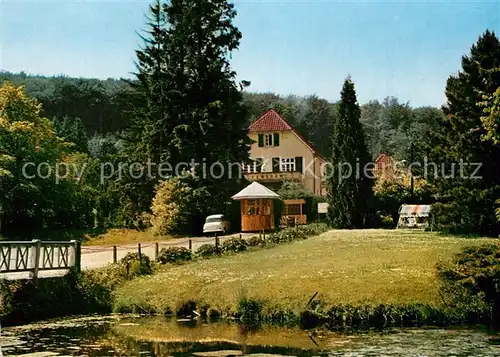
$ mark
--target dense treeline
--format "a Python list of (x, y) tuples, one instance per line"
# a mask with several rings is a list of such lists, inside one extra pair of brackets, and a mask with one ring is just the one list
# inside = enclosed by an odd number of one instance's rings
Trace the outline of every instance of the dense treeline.
[[(42, 104), (44, 116), (50, 119), (76, 121), (80, 119), (87, 136), (121, 132), (129, 126), (133, 108), (132, 89), (126, 80), (109, 79), (105, 80), (63, 77), (50, 77), (0, 72), (0, 84), (5, 81), (24, 86), (27, 94), (36, 99)], [(412, 108), (409, 103), (401, 103), (393, 96), (380, 101), (374, 100), (361, 106), (361, 120), (365, 133), (369, 151), (374, 158), (383, 152), (393, 155), (399, 159), (409, 159), (409, 143), (422, 141), (427, 132), (435, 130), (437, 123), (442, 119), (443, 113), (439, 108), (428, 107)], [(316, 96), (285, 96), (272, 93), (263, 93), (243, 92), (243, 103), (248, 107), (248, 122), (256, 120), (262, 113), (271, 108), (283, 115), (296, 129), (315, 145), (324, 156), (329, 156), (331, 151), (331, 134), (337, 111), (337, 104)]]
[(67, 117), (74, 118), (80, 118), (88, 134), (114, 132), (120, 131), (128, 126), (127, 113), (131, 110), (130, 93), (130, 87), (126, 80), (109, 79), (105, 80), (81, 78), (74, 78), (62, 76), (47, 77), (34, 75), (27, 75), (23, 73), (17, 74), (6, 72), (0, 72), (0, 83), (8, 81), (16, 85), (23, 85), (27, 94), (36, 99), (42, 104), (44, 116), (50, 119)]

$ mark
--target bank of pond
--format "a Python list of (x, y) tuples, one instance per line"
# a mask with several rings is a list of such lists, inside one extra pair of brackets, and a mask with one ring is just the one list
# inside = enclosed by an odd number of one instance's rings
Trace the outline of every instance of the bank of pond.
[(334, 331), (323, 328), (307, 329), (266, 324), (258, 326), (226, 321), (209, 323), (200, 319), (181, 319), (132, 315), (108, 315), (67, 318), (1, 329), (0, 344), (3, 354), (11, 356), (101, 356), (105, 355), (122, 356), (238, 356), (242, 355), (261, 356), (429, 356), (437, 357), (448, 356), (462, 357), (469, 356), (481, 357), (500, 355), (500, 334), (494, 331), (472, 326), (426, 327), (408, 328), (394, 327), (383, 329), (342, 329)]

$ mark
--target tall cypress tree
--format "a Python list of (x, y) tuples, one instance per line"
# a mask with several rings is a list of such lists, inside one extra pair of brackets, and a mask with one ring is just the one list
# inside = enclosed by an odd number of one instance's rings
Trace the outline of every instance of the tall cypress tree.
[[(443, 204), (438, 221), (458, 232), (497, 235), (500, 229), (494, 215), (495, 199), (500, 197), (500, 147), (489, 140), (483, 140), (487, 133), (482, 124), (483, 108), (480, 104), (484, 101), (484, 97), (491, 97), (500, 86), (500, 41), (493, 31), (485, 31), (471, 48), (469, 55), (462, 57), (462, 70), (448, 79), (446, 86), (447, 103), (443, 108), (445, 115), (437, 132), (429, 133), (427, 151), (431, 161), (439, 164), (437, 172), (429, 176), (435, 190), (436, 199)], [(458, 168), (461, 160), (467, 164), (460, 173)]]
[(370, 162), (370, 158), (365, 141), (362, 127), (360, 121), (361, 111), (357, 99), (354, 85), (349, 76), (344, 83), (338, 108), (338, 113), (334, 123), (332, 143), (331, 165), (328, 175), (328, 191), (327, 200), (329, 204), (328, 215), (329, 222), (336, 228), (354, 228), (364, 226), (372, 200), (372, 189), (373, 181), (370, 176), (370, 171), (366, 176), (364, 168)]

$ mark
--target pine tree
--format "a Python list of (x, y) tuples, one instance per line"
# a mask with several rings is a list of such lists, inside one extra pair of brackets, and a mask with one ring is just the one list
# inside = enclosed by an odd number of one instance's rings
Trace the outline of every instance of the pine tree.
[[(137, 113), (134, 127), (130, 137), (135, 156), (158, 163), (167, 161), (173, 168), (180, 163), (189, 163), (193, 161), (201, 165), (197, 166), (198, 180), (189, 180), (190, 185), (210, 193), (214, 209), (221, 209), (237, 183), (236, 172), (228, 172), (229, 163), (240, 163), (248, 160), (250, 143), (247, 133), (247, 114), (241, 91), (235, 82), (235, 72), (231, 69), (229, 61), (230, 53), (238, 48), (241, 34), (232, 22), (236, 14), (233, 5), (224, 0), (203, 0), (197, 1), (173, 0), (166, 3), (158, 1), (151, 7), (148, 35), (145, 48), (137, 52), (138, 60), (137, 91), (144, 100)], [(220, 161), (224, 167), (222, 176), (218, 165), (212, 177), (209, 167)], [(202, 175), (203, 163), (208, 172)]]
[(341, 100), (338, 104), (338, 113), (336, 117), (333, 130), (331, 164), (328, 174), (328, 193), (327, 200), (329, 204), (328, 215), (329, 222), (336, 228), (353, 228), (363, 226), (368, 215), (373, 196), (372, 189), (373, 182), (369, 171), (367, 176), (364, 169), (371, 160), (365, 142), (364, 135), (360, 121), (361, 112), (357, 100), (354, 84), (349, 77), (345, 80), (341, 95)]
[(73, 143), (73, 150), (86, 153), (88, 150), (87, 144), (88, 138), (82, 120), (79, 118), (72, 118), (65, 116), (61, 119), (55, 116), (52, 121), (53, 123), (54, 129), (59, 137), (63, 138), (65, 141)]
[[(496, 198), (500, 197), (500, 147), (489, 140), (483, 140), (487, 133), (481, 120), (484, 115), (481, 104), (485, 96), (491, 98), (500, 85), (500, 41), (494, 32), (486, 31), (471, 48), (470, 55), (462, 57), (462, 70), (448, 79), (446, 87), (447, 104), (443, 108), (445, 116), (442, 120), (439, 130), (430, 134), (426, 141), (428, 145), (427, 150), (431, 161), (439, 164), (438, 173), (430, 176), (435, 189), (436, 198), (443, 206), (440, 222), (458, 232), (497, 235), (499, 228), (494, 215)], [(460, 160), (472, 165), (465, 166), (462, 174), (457, 170)], [(474, 172), (477, 166), (479, 170)]]
[(167, 123), (171, 123), (172, 120), (165, 120), (165, 107), (167, 103), (166, 91), (169, 84), (166, 77), (166, 69), (168, 57), (166, 53), (166, 38), (167, 34), (163, 0), (157, 0), (150, 6), (147, 18), (147, 28), (145, 35), (140, 37), (144, 40), (144, 48), (136, 51), (137, 59), (136, 63), (137, 69), (136, 80), (129, 83), (134, 91), (133, 100), (135, 104), (131, 122), (131, 126), (126, 134), (126, 139), (130, 140), (129, 155), (136, 159), (144, 161), (149, 159), (157, 163), (163, 155), (168, 142), (171, 138), (168, 133), (172, 132), (163, 126)]

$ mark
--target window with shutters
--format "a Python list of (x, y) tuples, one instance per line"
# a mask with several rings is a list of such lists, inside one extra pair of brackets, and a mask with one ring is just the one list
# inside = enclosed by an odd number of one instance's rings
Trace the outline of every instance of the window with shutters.
[(267, 147), (272, 147), (273, 145), (273, 134), (264, 134), (264, 146)]
[(281, 158), (280, 161), (280, 171), (285, 172), (291, 172), (295, 171), (296, 166), (295, 159), (296, 158)]

